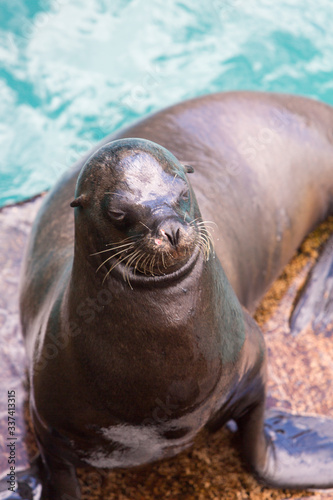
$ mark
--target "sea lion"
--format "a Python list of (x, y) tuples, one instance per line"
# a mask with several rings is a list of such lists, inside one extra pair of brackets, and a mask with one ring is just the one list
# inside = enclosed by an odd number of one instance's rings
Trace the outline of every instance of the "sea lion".
[[(249, 313), (271, 283), (310, 229), (333, 211), (333, 108), (304, 98), (245, 92), (206, 96), (173, 106), (107, 139), (81, 161), (54, 188), (39, 213), (31, 235), (22, 276), (21, 315), (30, 365), (31, 413), (44, 465), (43, 499), (80, 498), (74, 466), (84, 464), (102, 467), (132, 467), (170, 456), (190, 446), (195, 435), (204, 425), (215, 431), (231, 418), (237, 422), (243, 456), (259, 479), (272, 487), (323, 488), (333, 487), (333, 419), (299, 416), (276, 412), (265, 419), (266, 354), (263, 336)], [(213, 247), (205, 220), (216, 223)], [(70, 202), (75, 211), (75, 223), (70, 213)], [(158, 413), (162, 403), (165, 411), (162, 419)], [(191, 184), (187, 176), (195, 168)]]

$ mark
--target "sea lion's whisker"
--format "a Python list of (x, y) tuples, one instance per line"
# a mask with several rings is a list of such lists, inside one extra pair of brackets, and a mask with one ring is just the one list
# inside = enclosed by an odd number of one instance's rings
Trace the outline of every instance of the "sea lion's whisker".
[(123, 271), (123, 277), (127, 282), (131, 288), (132, 290), (132, 288), (129, 277), (129, 271), (130, 265), (136, 258), (140, 253), (140, 252), (141, 251), (137, 250), (133, 252), (128, 257), (128, 259), (126, 263), (125, 268)]
[(141, 266), (144, 273), (146, 276), (147, 263), (149, 262), (150, 256), (149, 254), (148, 254), (142, 263), (142, 265)]
[(209, 233), (207, 234), (211, 234), (211, 230), (212, 228), (204, 226), (199, 226), (199, 231)]
[(202, 232), (198, 233), (198, 238), (197, 242), (200, 250), (203, 254), (206, 260), (208, 260), (211, 247), (213, 246), (212, 240), (209, 234), (206, 234)]
[[(200, 231), (205, 231), (210, 234), (210, 231), (214, 231), (215, 227), (218, 227), (213, 221), (203, 221), (195, 222), (191, 221), (190, 224), (191, 226)], [(214, 227), (209, 227), (209, 226), (211, 223)]]
[(124, 250), (120, 250), (120, 251), (114, 254), (113, 254), (104, 261), (100, 265), (96, 270), (96, 274), (98, 272), (100, 268), (110, 260), (120, 254), (122, 254), (126, 251)]
[(217, 227), (218, 227), (216, 223), (214, 221), (206, 220), (201, 220), (203, 221), (199, 221), (197, 224), (197, 225), (201, 225), (212, 224)]
[(153, 273), (155, 263), (155, 259), (156, 257), (154, 254), (151, 259), (151, 262), (149, 267), (149, 271), (152, 276), (154, 276), (154, 271)]
[(160, 266), (160, 260), (158, 260), (157, 263), (157, 269), (159, 274), (165, 274), (161, 271)]
[(152, 264), (152, 260), (153, 258), (150, 254), (149, 257), (146, 267), (147, 268), (147, 272), (148, 274), (152, 274), (152, 269), (151, 271)]
[(145, 224), (141, 221), (138, 222), (143, 225), (145, 227), (150, 231), (152, 230)]
[(128, 259), (125, 266), (125, 271), (127, 267), (128, 271), (133, 261), (139, 256), (141, 252), (140, 250), (137, 250), (128, 256)]
[(152, 257), (148, 254), (146, 258), (146, 260), (145, 258), (142, 264), (143, 271), (146, 276), (148, 273), (148, 266), (151, 258)]
[(191, 224), (193, 224), (200, 219), (202, 218), (200, 217), (198, 217), (194, 219), (189, 222), (189, 224), (193, 225)]
[(205, 260), (206, 260), (207, 262), (208, 258), (206, 247), (202, 246), (201, 245), (200, 250), (203, 255)]
[[(97, 273), (101, 267), (114, 257), (114, 255), (111, 256), (104, 261), (103, 262), (96, 270), (95, 272)], [(119, 252), (122, 253), (124, 252)]]
[(120, 248), (126, 248), (124, 247), (134, 246), (135, 244), (134, 240), (133, 242), (129, 242), (122, 244), (120, 244), (109, 249), (112, 250), (116, 250)]
[(106, 274), (102, 282), (102, 284), (104, 284), (105, 280), (115, 267), (116, 267), (127, 258), (127, 255), (126, 255), (121, 259), (119, 258), (116, 263), (112, 266), (111, 267)]
[(144, 270), (144, 272), (146, 275), (147, 265), (150, 259), (150, 255), (148, 253), (147, 255), (143, 262), (142, 261), (142, 266)]
[(199, 220), (202, 218), (198, 217), (198, 218), (192, 220), (189, 224), (198, 230), (198, 238), (197, 242), (201, 252), (202, 252), (206, 260), (208, 260), (211, 247), (213, 247), (213, 239), (210, 230), (211, 228), (206, 227), (207, 224), (212, 224), (217, 226), (215, 222), (206, 220)]
[(208, 234), (202, 233), (200, 235), (201, 238), (205, 243), (210, 245), (211, 244), (211, 240)]
[(212, 235), (209, 230), (205, 229), (201, 231), (201, 235), (206, 237), (210, 242), (211, 245), (213, 245), (213, 239)]
[[(119, 242), (121, 244), (127, 242), (128, 240), (132, 240), (133, 243), (137, 238), (137, 236), (133, 235), (134, 236), (130, 236), (124, 239)], [(106, 246), (115, 245), (117, 244), (113, 242), (112, 243), (106, 244)]]
[(134, 243), (125, 243), (127, 244), (117, 246), (117, 247), (106, 249), (89, 255), (92, 256), (99, 255), (99, 254), (112, 251), (117, 250), (120, 248), (127, 247), (132, 246), (130, 245), (134, 246)]
[(170, 251), (167, 250), (165, 253), (165, 254), (168, 259), (172, 258)]
[(203, 251), (205, 247), (205, 243), (201, 240), (203, 239), (198, 239), (197, 243), (200, 250), (201, 251)]
[(211, 228), (208, 227), (208, 228), (204, 226), (200, 226), (198, 229), (200, 234), (205, 234), (213, 243), (213, 236), (212, 238)]
[[(138, 261), (142, 259), (144, 256), (148, 256), (147, 255), (144, 249), (144, 246), (141, 241), (141, 244), (137, 245), (137, 247), (135, 253), (135, 259), (133, 259), (125, 265), (127, 266), (132, 265), (134, 260), (137, 258), (138, 258), (135, 265), (135, 270), (137, 269), (137, 265)], [(131, 257), (134, 255), (133, 253), (129, 256)]]
[(202, 226), (197, 226), (197, 229), (200, 231), (205, 232), (209, 234), (212, 234), (210, 233), (214, 232), (214, 228), (204, 225), (200, 225)]
[(138, 268), (139, 263), (143, 256), (144, 257), (146, 255), (145, 252), (141, 251), (141, 256), (137, 259), (134, 269), (134, 274), (135, 274)]

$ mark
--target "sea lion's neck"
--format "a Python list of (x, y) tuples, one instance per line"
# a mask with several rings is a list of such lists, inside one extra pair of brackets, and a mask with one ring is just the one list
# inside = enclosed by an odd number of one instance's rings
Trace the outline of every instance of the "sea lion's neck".
[[(84, 245), (76, 244), (70, 282), (66, 300), (71, 322), (84, 319), (96, 318), (94, 313), (102, 313), (103, 317), (102, 323), (107, 322), (107, 317), (117, 302), (116, 307), (121, 309), (131, 306), (131, 310), (135, 310), (138, 297), (145, 296), (152, 297), (152, 303), (166, 300), (169, 304), (179, 294), (179, 290), (184, 290), (185, 295), (189, 287), (199, 286), (203, 276), (207, 273), (209, 268), (206, 264), (205, 259), (200, 250), (196, 249), (187, 261), (178, 269), (171, 273), (163, 275), (145, 275), (128, 268), (121, 264), (110, 272), (110, 265), (100, 266), (99, 260), (92, 259), (89, 251), (83, 251)], [(166, 315), (170, 316), (170, 312), (166, 311)], [(122, 300), (122, 305), (117, 303)], [(112, 312), (113, 317), (116, 312)]]
[[(87, 373), (103, 372), (103, 377), (94, 382), (107, 407), (119, 418), (132, 418), (122, 414), (121, 395), (129, 392), (133, 401), (133, 418), (149, 414), (156, 405), (156, 400), (170, 400), (180, 410), (203, 404), (216, 389), (224, 369), (227, 375), (229, 363), (234, 363), (244, 342), (244, 328), (241, 308), (217, 260), (211, 259), (207, 263), (201, 253), (194, 261), (188, 272), (169, 282), (158, 279), (159, 286), (143, 286), (141, 282), (130, 285), (119, 276), (110, 275), (103, 285), (92, 267), (83, 274), (79, 262), (74, 260), (72, 277), (67, 299), (70, 323), (78, 326), (80, 334), (74, 338), (71, 362), (76, 358), (77, 370)], [(139, 394), (148, 392), (150, 397), (141, 398)]]
[[(129, 272), (125, 280), (121, 270), (115, 268), (105, 279), (106, 267), (101, 274), (96, 271), (96, 266), (92, 264), (90, 256), (81, 252), (79, 245), (75, 253), (71, 277), (66, 299), (69, 321), (80, 323), (83, 331), (89, 332), (95, 328), (99, 328), (100, 335), (105, 330), (105, 335), (114, 334), (119, 326), (122, 336), (125, 332), (122, 323), (125, 312), (127, 321), (132, 321), (131, 332), (136, 326), (148, 330), (153, 317), (157, 319), (159, 330), (167, 329), (174, 325), (182, 325), (188, 329), (188, 323), (195, 329), (191, 322), (196, 318), (204, 322), (203, 330), (199, 334), (206, 339), (211, 329), (228, 329), (231, 325), (227, 324), (223, 328), (223, 323), (230, 315), (231, 308), (235, 319), (232, 329), (242, 331), (242, 308), (213, 250), (208, 261), (198, 249), (178, 271), (162, 276), (144, 276)], [(211, 318), (218, 318), (219, 326), (211, 324)], [(119, 323), (114, 321), (119, 315)]]

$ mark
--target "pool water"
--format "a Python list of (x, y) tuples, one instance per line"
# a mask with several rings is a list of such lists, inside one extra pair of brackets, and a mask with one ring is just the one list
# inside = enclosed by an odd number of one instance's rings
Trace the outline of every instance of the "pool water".
[(49, 188), (66, 169), (105, 135), (155, 110), (184, 99), (207, 93), (226, 90), (249, 89), (295, 93), (317, 98), (333, 105), (333, 31), (330, 26), (333, 15), (333, 0), (206, 0), (87, 0), (2, 0), (0, 10), (0, 205), (14, 203)]

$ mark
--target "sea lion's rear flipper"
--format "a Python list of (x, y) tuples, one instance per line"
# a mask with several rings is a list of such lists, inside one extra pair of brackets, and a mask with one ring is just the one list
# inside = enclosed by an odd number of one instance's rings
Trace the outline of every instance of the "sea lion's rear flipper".
[(269, 411), (265, 423), (265, 431), (270, 442), (269, 451), (270, 457), (266, 467), (264, 481), (273, 486), (296, 488), (333, 488), (333, 419), (317, 416), (311, 416), (293, 415), (274, 409)]
[(295, 488), (299, 489), (314, 488), (333, 488), (333, 419), (320, 416), (306, 416), (289, 414), (279, 409), (266, 410), (266, 358), (262, 353), (262, 336), (257, 324), (244, 312), (247, 333), (244, 351), (243, 365), (246, 369), (243, 377), (237, 385), (236, 394), (241, 396), (236, 405), (234, 395), (230, 400), (233, 404), (233, 413), (231, 417), (237, 422), (241, 444), (241, 451), (244, 459), (261, 482), (269, 486), (281, 488)]
[(325, 336), (333, 336), (333, 234), (326, 244), (323, 252), (310, 274), (306, 285), (293, 311), (290, 322), (290, 326), (292, 335), (297, 335), (302, 331), (309, 328), (316, 333), (324, 332)]
[(237, 422), (240, 432), (243, 456), (260, 481), (271, 487), (303, 489), (312, 488), (324, 489), (333, 487), (333, 419), (317, 416), (293, 415), (277, 409), (272, 409), (265, 413), (263, 401), (251, 409)]

